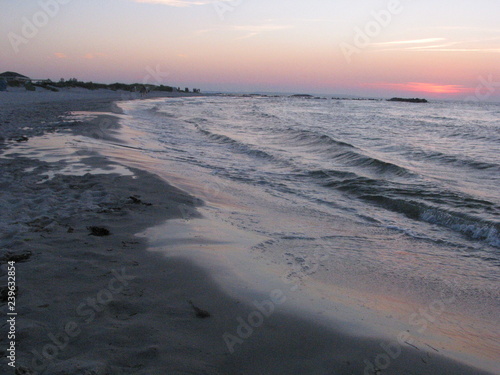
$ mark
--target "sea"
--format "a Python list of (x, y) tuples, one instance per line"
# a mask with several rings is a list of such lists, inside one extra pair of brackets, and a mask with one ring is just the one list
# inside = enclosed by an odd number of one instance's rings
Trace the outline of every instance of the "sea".
[[(288, 294), (318, 315), (327, 315), (326, 301), (339, 301), (401, 323), (398, 327), (418, 334), (442, 338), (429, 346), (465, 353), (474, 351), (492, 360), (500, 356), (499, 314), (500, 300), (500, 104), (475, 101), (431, 101), (427, 103), (392, 102), (383, 100), (346, 100), (295, 96), (238, 95), (216, 95), (125, 101), (118, 103), (126, 116), (121, 121), (131, 132), (135, 148), (173, 184), (183, 188), (204, 202), (200, 209), (203, 216), (215, 225), (197, 234), (223, 243), (225, 237), (237, 232), (260, 239), (252, 245), (244, 241), (237, 251), (226, 246), (221, 252), (239, 252), (245, 256), (233, 265), (233, 272), (240, 275), (259, 269), (270, 278), (277, 278), (290, 287)], [(196, 219), (187, 215), (174, 228), (185, 225), (196, 227)], [(209, 253), (217, 254), (217, 248), (211, 247)]]

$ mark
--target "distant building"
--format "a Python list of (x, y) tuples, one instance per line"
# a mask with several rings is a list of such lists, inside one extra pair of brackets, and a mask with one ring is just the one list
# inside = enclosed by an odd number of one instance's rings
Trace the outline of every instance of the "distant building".
[(4, 79), (7, 82), (15, 81), (24, 82), (30, 81), (32, 80), (28, 77), (15, 72), (8, 71), (0, 74), (0, 79)]

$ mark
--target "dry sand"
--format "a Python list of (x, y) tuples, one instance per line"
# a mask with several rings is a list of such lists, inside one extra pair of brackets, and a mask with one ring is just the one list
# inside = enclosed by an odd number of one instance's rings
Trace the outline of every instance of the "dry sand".
[[(69, 160), (55, 160), (46, 149), (40, 161), (36, 135), (44, 135), (46, 141), (68, 131), (72, 134), (92, 134), (98, 120), (71, 124), (63, 122), (59, 117), (68, 111), (117, 111), (111, 102), (121, 97), (92, 93), (92, 98), (35, 100), (28, 105), (12, 99), (3, 100), (8, 93), (2, 93), (0, 105), (0, 124), (3, 140), (0, 144), (2, 232), (0, 239), (2, 264), (0, 276), (1, 285), (7, 285), (6, 261), (16, 258), (16, 281), (19, 288), (16, 303), (16, 371), (7, 365), (7, 325), (4, 318), (0, 335), (2, 356), (1, 374), (149, 374), (399, 374), (487, 374), (442, 357), (433, 350), (416, 350), (404, 336), (400, 343), (350, 336), (339, 326), (325, 326), (289, 312), (279, 289), (256, 297), (253, 301), (230, 297), (213, 281), (209, 270), (201, 269), (190, 260), (147, 251), (147, 240), (133, 235), (168, 219), (199, 216), (195, 208), (203, 202), (173, 187), (158, 177), (145, 171), (122, 166), (89, 150), (75, 154), (73, 170), (80, 174), (58, 174), (57, 171), (68, 169)], [(114, 142), (121, 142), (117, 118), (111, 114), (106, 118), (113, 123), (106, 136)], [(105, 234), (92, 226), (108, 229), (110, 235), (98, 236), (91, 234)], [(2, 301), (2, 314), (6, 317), (6, 304)], [(26, 142), (20, 137), (24, 135), (30, 139)], [(32, 148), (32, 156), (25, 153)]]

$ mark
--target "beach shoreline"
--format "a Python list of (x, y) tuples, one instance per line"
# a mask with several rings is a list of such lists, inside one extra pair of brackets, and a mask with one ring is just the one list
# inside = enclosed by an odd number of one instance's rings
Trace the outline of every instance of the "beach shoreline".
[[(126, 144), (120, 137), (119, 112), (114, 102), (124, 97), (108, 97), (34, 102), (26, 109), (26, 103), (0, 101), (1, 123), (7, 120), (1, 148), (3, 208), (10, 212), (2, 245), (2, 282), (6, 275), (4, 262), (17, 256), (18, 302), (16, 365), (19, 373), (32, 374), (165, 374), (282, 374), (289, 373), (312, 374), (402, 374), (406, 373), (467, 374), (487, 373), (442, 357), (431, 349), (427, 353), (414, 349), (405, 333), (395, 340), (355, 337), (296, 315), (287, 311), (286, 296), (278, 289), (256, 296), (254, 301), (238, 300), (225, 294), (215, 282), (210, 272), (183, 258), (171, 257), (148, 251), (148, 239), (134, 235), (168, 220), (201, 217), (195, 206), (203, 204), (199, 199), (173, 187), (159, 177), (140, 169), (124, 166), (97, 153), (95, 148), (78, 149), (81, 144), (71, 145), (64, 160), (57, 160), (57, 148), (66, 148), (73, 136), (84, 136)], [(90, 119), (86, 118), (70, 123), (61, 122), (62, 114), (79, 111), (101, 113)], [(110, 235), (103, 235), (92, 227), (109, 229)], [(202, 317), (201, 309), (211, 315)]]

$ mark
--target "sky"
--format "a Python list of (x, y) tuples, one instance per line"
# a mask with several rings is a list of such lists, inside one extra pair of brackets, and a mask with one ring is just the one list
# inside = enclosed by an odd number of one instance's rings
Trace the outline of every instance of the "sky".
[(0, 0), (0, 71), (15, 71), (33, 78), (67, 79), (74, 77), (79, 80), (107, 83), (117, 82), (162, 84), (201, 89), (205, 91), (246, 92), (282, 92), (386, 97), (397, 96), (500, 101), (500, 0), (203, 0)]

